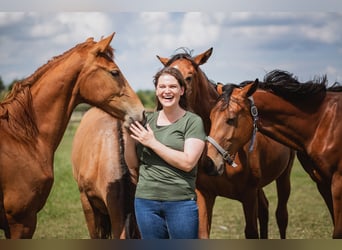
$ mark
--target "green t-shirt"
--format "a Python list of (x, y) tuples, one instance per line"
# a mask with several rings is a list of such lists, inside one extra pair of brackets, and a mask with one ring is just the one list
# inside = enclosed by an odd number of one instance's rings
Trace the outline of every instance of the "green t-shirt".
[[(197, 171), (197, 165), (189, 172), (185, 172), (170, 165), (149, 148), (139, 144), (137, 147), (138, 156), (140, 160), (139, 177), (136, 192), (136, 197), (146, 199), (174, 201), (179, 200), (196, 199), (195, 186)], [(191, 112), (187, 111), (184, 116), (175, 122), (166, 126), (157, 126), (157, 119), (160, 112), (155, 112), (147, 115), (147, 121), (154, 132), (155, 137), (158, 141), (171, 148), (181, 151), (183, 151), (185, 139), (190, 138), (197, 138), (205, 141), (206, 136), (202, 119), (197, 115)]]

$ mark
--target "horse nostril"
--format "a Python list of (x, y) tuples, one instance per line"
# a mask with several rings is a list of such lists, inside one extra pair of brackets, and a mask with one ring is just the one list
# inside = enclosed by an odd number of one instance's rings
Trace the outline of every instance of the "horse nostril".
[(219, 172), (218, 172), (216, 167), (213, 161), (210, 157), (207, 157), (203, 168), (204, 168), (204, 171), (207, 175), (212, 176), (218, 176), (219, 174)]

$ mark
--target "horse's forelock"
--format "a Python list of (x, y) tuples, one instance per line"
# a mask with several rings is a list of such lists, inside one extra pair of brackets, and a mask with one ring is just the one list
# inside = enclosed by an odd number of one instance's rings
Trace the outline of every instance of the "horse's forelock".
[(107, 56), (114, 60), (115, 49), (110, 46), (108, 46), (106, 51), (105, 52)]
[(234, 89), (238, 87), (238, 85), (232, 84), (225, 84), (222, 88), (222, 93), (220, 97), (219, 96), (219, 101), (222, 101), (221, 104), (220, 110), (222, 110), (226, 109), (229, 103), (230, 99), (230, 97)]
[(166, 66), (170, 66), (171, 64), (177, 60), (181, 59), (185, 59), (189, 60), (196, 69), (198, 68), (198, 66), (195, 62), (193, 58), (190, 54), (186, 53), (181, 53), (173, 55), (169, 61), (168, 62)]

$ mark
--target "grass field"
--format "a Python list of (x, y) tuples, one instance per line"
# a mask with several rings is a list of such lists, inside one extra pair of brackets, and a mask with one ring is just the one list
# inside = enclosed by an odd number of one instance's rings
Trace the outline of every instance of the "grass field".
[[(70, 124), (55, 155), (55, 181), (46, 205), (38, 215), (38, 224), (33, 239), (85, 239), (89, 238), (79, 198), (79, 194), (77, 186), (72, 176), (72, 171), (70, 159), (72, 142), (73, 135), (76, 129), (76, 125)], [(287, 239), (331, 239), (332, 231), (333, 228), (329, 213), (313, 182), (296, 161), (291, 175), (292, 189), (290, 199), (288, 204), (289, 214), (289, 223), (287, 231)], [(211, 237), (213, 239), (244, 239), (244, 218), (241, 203), (236, 201), (218, 197), (214, 209)], [(269, 235), (269, 239), (279, 239), (278, 229), (276, 225), (274, 213), (277, 199), (274, 182), (265, 188), (265, 191), (270, 203), (270, 212)], [(4, 234), (0, 230), (0, 238), (4, 239)]]

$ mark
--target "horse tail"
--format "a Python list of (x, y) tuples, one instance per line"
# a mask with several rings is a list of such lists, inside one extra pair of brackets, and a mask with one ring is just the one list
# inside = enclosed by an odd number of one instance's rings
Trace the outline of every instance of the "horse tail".
[(138, 229), (136, 220), (135, 216), (134, 203), (134, 198), (136, 186), (132, 181), (131, 173), (130, 172), (124, 156), (125, 152), (125, 146), (124, 137), (121, 124), (122, 125), (121, 121), (118, 121), (118, 126), (120, 150), (120, 165), (123, 173), (124, 173), (122, 177), (125, 196), (124, 201), (124, 205), (125, 223), (124, 227), (126, 239), (136, 239), (140, 238), (140, 233)]
[(108, 214), (104, 214), (99, 211), (95, 212), (99, 215), (95, 216), (95, 229), (97, 234), (100, 239), (108, 239), (112, 238), (111, 222)]
[(134, 212), (133, 213), (129, 213), (126, 218), (125, 227), (126, 240), (127, 239), (137, 239), (141, 238), (139, 230), (138, 230), (136, 221), (135, 217)]

